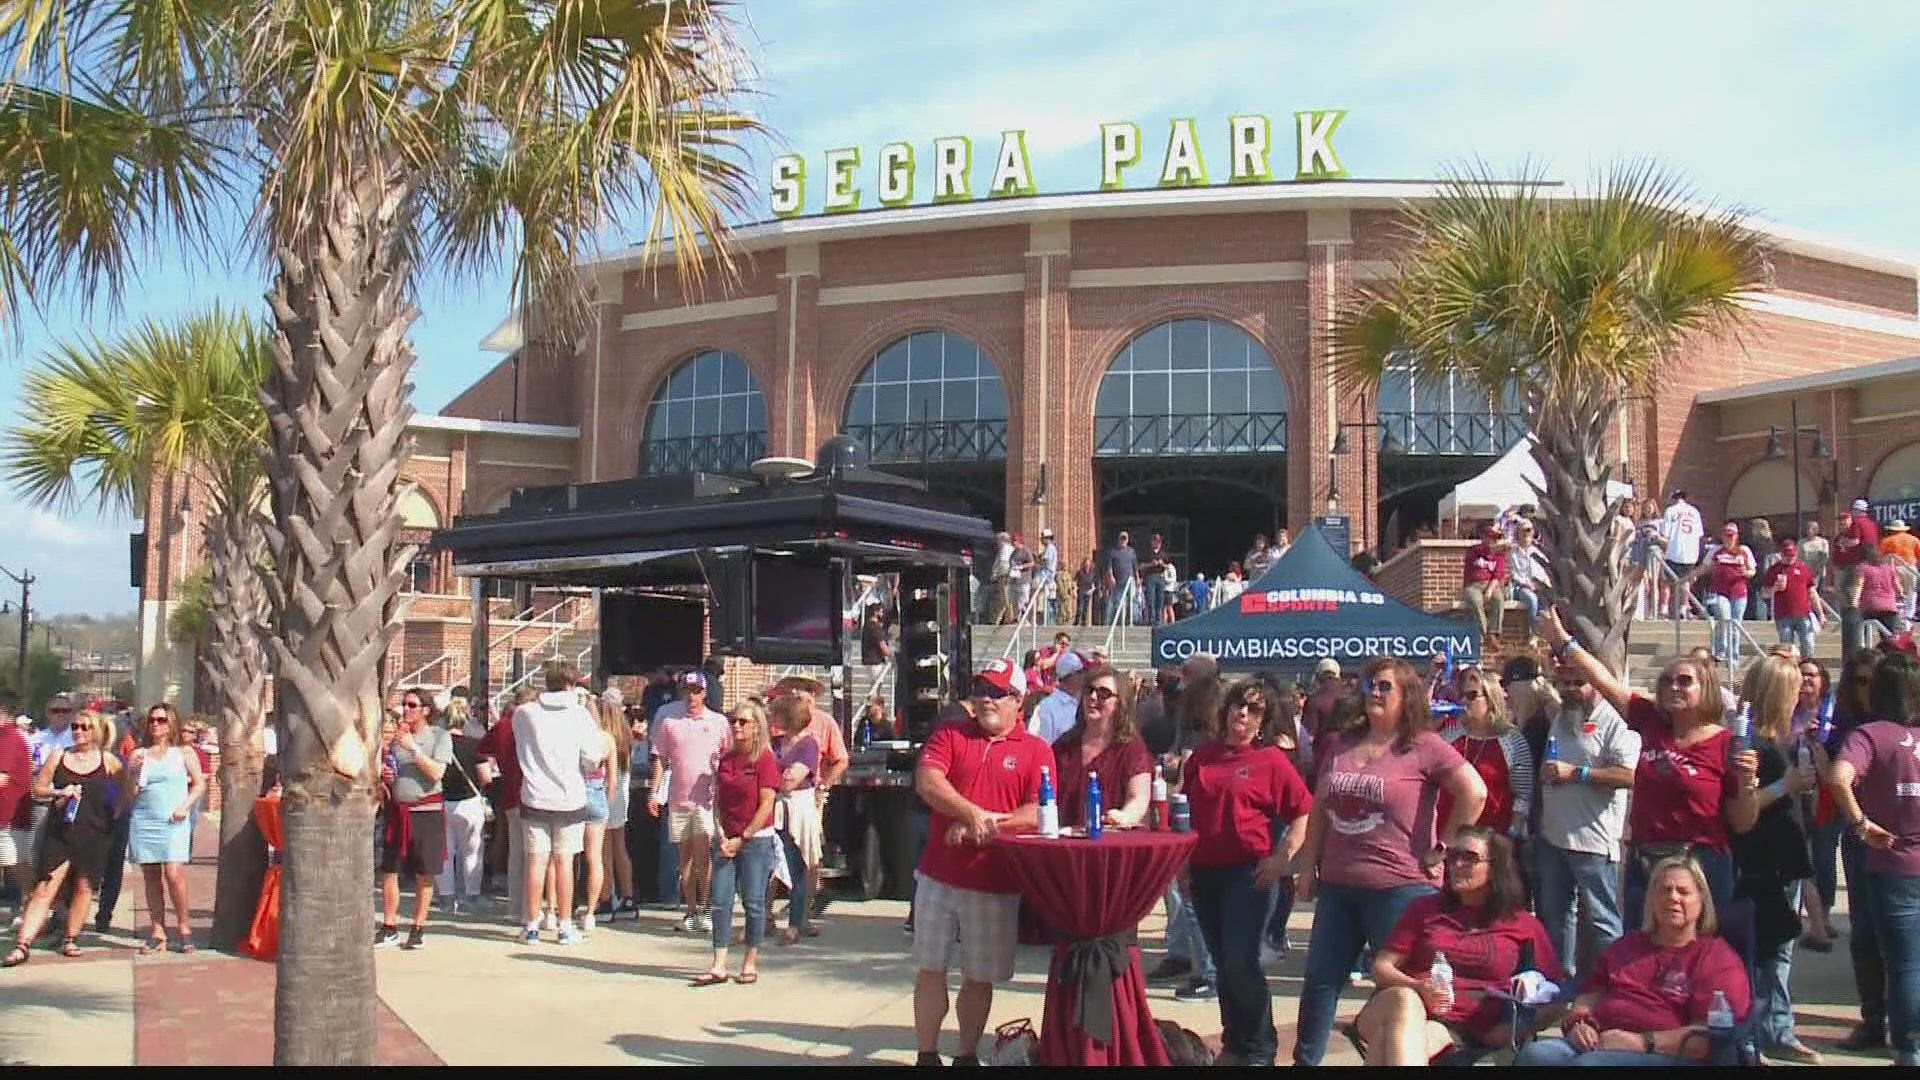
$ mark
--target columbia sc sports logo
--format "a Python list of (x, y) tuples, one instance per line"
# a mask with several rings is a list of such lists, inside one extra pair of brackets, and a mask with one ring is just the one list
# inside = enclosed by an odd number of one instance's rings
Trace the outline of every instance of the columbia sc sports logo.
[(1002, 766), (1004, 771), (1013, 771), (1017, 769), (1018, 765), (1015, 755), (1004, 755), (1002, 759)]
[(1251, 770), (1250, 766), (1242, 765), (1235, 770), (1233, 775), (1236, 780), (1243, 781), (1249, 779), (1251, 775)]
[(1301, 588), (1243, 593), (1239, 598), (1240, 613), (1249, 615), (1313, 612), (1338, 612), (1345, 606), (1384, 606), (1386, 602), (1384, 595), (1378, 592), (1319, 588)]

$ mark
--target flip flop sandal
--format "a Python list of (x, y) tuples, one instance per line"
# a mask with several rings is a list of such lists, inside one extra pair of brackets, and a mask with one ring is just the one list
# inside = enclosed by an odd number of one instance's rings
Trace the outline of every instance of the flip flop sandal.
[(197, 951), (195, 945), (190, 941), (182, 941), (175, 947), (174, 951), (182, 955), (193, 955)]
[(723, 984), (729, 981), (728, 976), (724, 974), (717, 974), (709, 972), (692, 980), (689, 985), (693, 987), (708, 987)]
[(758, 972), (750, 972), (748, 973), (743, 973), (735, 977), (734, 981), (742, 985), (750, 985), (756, 983), (759, 977)]
[(165, 937), (154, 937), (140, 947), (139, 956), (149, 956), (167, 951), (169, 942)]
[(59, 951), (63, 957), (74, 958), (81, 956), (83, 952), (76, 937), (65, 937), (62, 942)]
[(27, 946), (16, 944), (0, 962), (0, 968), (11, 968), (26, 964), (31, 958), (31, 952)]

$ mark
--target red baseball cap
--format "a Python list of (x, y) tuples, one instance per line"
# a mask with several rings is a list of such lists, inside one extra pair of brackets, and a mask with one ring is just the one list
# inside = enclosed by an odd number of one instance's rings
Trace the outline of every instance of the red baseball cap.
[(993, 661), (978, 670), (974, 676), (974, 681), (983, 682), (1000, 690), (1023, 696), (1027, 691), (1026, 679), (1023, 671), (1012, 660), (1001, 658)]

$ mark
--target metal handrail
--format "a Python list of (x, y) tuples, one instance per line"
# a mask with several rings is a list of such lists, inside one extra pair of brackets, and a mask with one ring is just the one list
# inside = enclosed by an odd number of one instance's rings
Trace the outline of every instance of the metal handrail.
[[(1751, 646), (1757, 655), (1764, 656), (1767, 650), (1752, 635), (1746, 628), (1742, 619), (1736, 617), (1730, 620), (1746, 643)], [(1716, 621), (1699, 598), (1690, 589), (1685, 593), (1691, 609), (1709, 623)], [(1681, 646), (1681, 619), (1675, 611), (1671, 617), (1674, 633), (1674, 648), (1677, 653)], [(1677, 589), (1681, 583), (1681, 579), (1663, 559), (1659, 565), (1660, 570)]]
[[(1012, 633), (1000, 656), (1001, 659), (1007, 659), (1016, 651), (1021, 629), (1030, 624), (1030, 618), (1040, 597), (1039, 590), (1030, 588), (1028, 598), (1014, 624)], [(1038, 624), (1033, 624), (1036, 631)], [(1035, 639), (1037, 648), (1037, 631)]]
[[(554, 628), (548, 635), (525, 652), (531, 655), (537, 655), (551, 647), (550, 657), (560, 657), (559, 642), (564, 635), (574, 629), (583, 618), (583, 614), (576, 612), (571, 620)], [(520, 676), (489, 697), (496, 711), (502, 701), (508, 698), (522, 686), (531, 682), (539, 673), (539, 666), (531, 666)], [(591, 654), (590, 645), (581, 655)]]
[[(1115, 633), (1123, 622), (1127, 625), (1132, 626), (1132, 597), (1137, 585), (1135, 579), (1130, 576), (1122, 589), (1120, 601), (1116, 606), (1114, 616), (1109, 621), (1107, 634), (1102, 646), (1102, 651), (1111, 657)], [(1125, 638), (1122, 634), (1122, 646), (1125, 646)]]
[[(439, 665), (445, 663), (450, 664), (458, 659), (460, 655), (457, 651), (448, 651), (428, 662), (416, 670), (396, 681), (394, 685), (404, 688), (419, 685), (426, 672)], [(451, 685), (451, 678), (448, 682), (441, 685)], [(449, 674), (454, 670), (450, 666)]]
[(532, 614), (536, 608), (531, 603), (521, 612), (509, 618), (508, 622), (519, 624), (506, 631), (504, 635), (489, 642), (489, 651), (509, 642), (518, 633), (530, 625), (554, 621), (551, 617), (562, 608), (570, 604), (576, 603), (582, 598), (574, 596), (566, 596), (544, 611), (537, 615)]

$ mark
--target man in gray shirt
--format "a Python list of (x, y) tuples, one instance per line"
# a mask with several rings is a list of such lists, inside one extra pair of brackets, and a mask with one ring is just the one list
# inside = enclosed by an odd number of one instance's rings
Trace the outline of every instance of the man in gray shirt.
[(1639, 758), (1641, 739), (1577, 669), (1563, 663), (1555, 671), (1562, 707), (1549, 730), (1549, 750), (1540, 770), (1542, 792), (1536, 844), (1539, 889), (1537, 906), (1557, 952), (1570, 975), (1576, 970), (1576, 897), (1593, 928), (1596, 954), (1623, 935), (1619, 865), (1628, 800)]
[(400, 875), (403, 871), (414, 877), (416, 901), (412, 925), (403, 949), (422, 949), (424, 931), (433, 898), (435, 877), (443, 867), (446, 854), (446, 831), (441, 782), (454, 754), (450, 733), (431, 724), (432, 702), (427, 692), (412, 688), (402, 693), (402, 714), (394, 739), (384, 750), (380, 776), (389, 791), (381, 857), (383, 923), (375, 938), (376, 948), (400, 944), (397, 923)]
[(1105, 618), (1108, 623), (1113, 622), (1118, 605), (1125, 603), (1124, 611), (1128, 617), (1127, 621), (1131, 623), (1133, 594), (1127, 590), (1130, 585), (1137, 591), (1138, 554), (1131, 546), (1129, 532), (1123, 531), (1118, 534), (1115, 545), (1107, 554), (1105, 580), (1107, 587), (1107, 604)]

